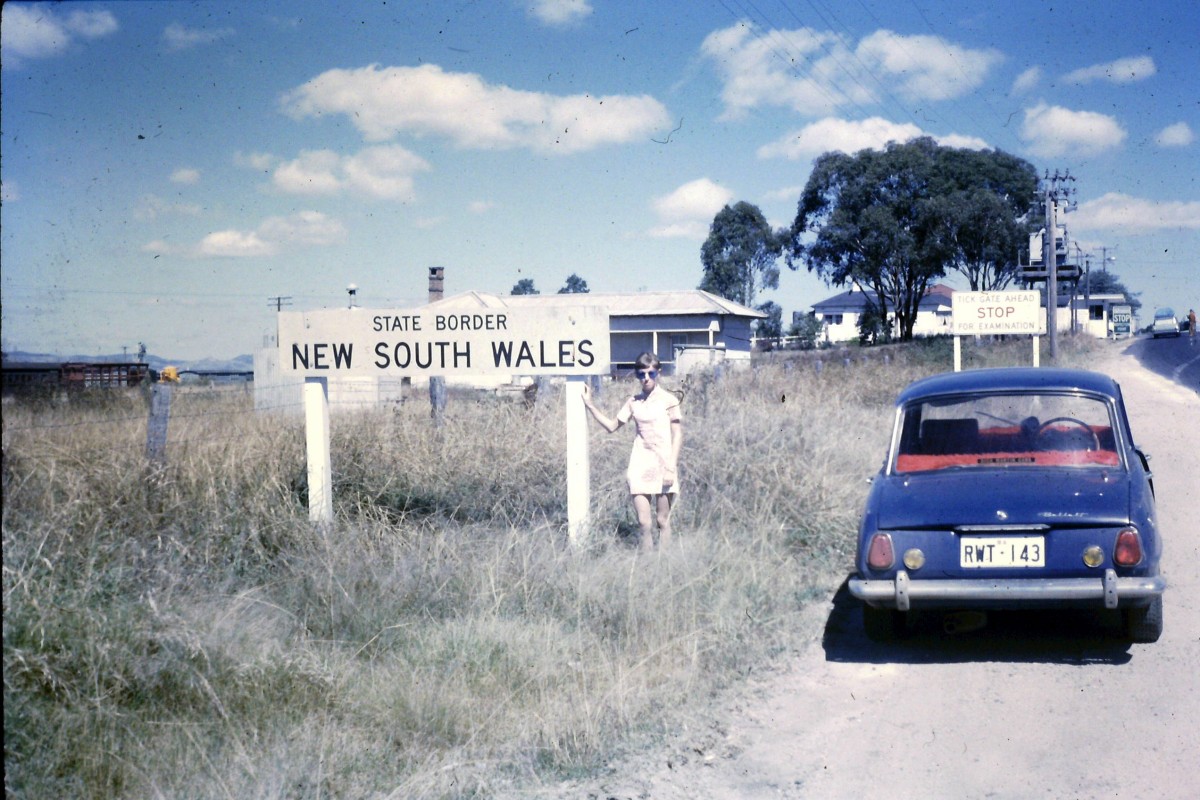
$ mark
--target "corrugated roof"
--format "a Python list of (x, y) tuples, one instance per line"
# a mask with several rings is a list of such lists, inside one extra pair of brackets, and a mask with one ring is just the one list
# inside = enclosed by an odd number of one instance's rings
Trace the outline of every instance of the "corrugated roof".
[(585, 305), (605, 306), (610, 316), (677, 315), (727, 315), (765, 319), (766, 314), (699, 289), (689, 290), (613, 293), (514, 295), (498, 295), (475, 291), (469, 291), (429, 304), (429, 308), (462, 309), (486, 308), (559, 307)]
[[(848, 290), (814, 304), (810, 307), (815, 311), (822, 311), (836, 309), (846, 309), (855, 310), (864, 308), (869, 300), (873, 301), (876, 297), (876, 293), (872, 290)], [(941, 308), (950, 308), (952, 304), (951, 297), (955, 290), (942, 284), (934, 284), (920, 300), (919, 308), (927, 310)]]

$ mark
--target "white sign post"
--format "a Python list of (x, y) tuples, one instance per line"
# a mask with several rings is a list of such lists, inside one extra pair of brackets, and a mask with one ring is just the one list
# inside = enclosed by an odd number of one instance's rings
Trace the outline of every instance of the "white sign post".
[(581, 306), (572, 308), (437, 310), (422, 308), (406, 310), (330, 309), (305, 312), (278, 312), (280, 370), (305, 378), (306, 435), (308, 442), (310, 519), (325, 521), (332, 520), (332, 478), (329, 459), (328, 379), (339, 377), (527, 376), (556, 375), (569, 378), (566, 392), (568, 533), (573, 544), (586, 527), (590, 497), (588, 444), (581, 378), (607, 372), (611, 361), (608, 312), (603, 307)]
[(954, 371), (961, 371), (961, 336), (998, 335), (1002, 334), (1033, 335), (1033, 366), (1039, 366), (1039, 335), (1045, 332), (1046, 321), (1042, 312), (1039, 292), (1031, 290), (1002, 290), (986, 292), (954, 292), (952, 296), (952, 308), (951, 331), (954, 337)]
[(328, 380), (324, 378), (306, 378), (303, 391), (305, 409), (307, 476), (309, 511), (310, 521), (321, 523), (333, 522), (332, 476), (330, 446), (330, 424), (328, 400)]

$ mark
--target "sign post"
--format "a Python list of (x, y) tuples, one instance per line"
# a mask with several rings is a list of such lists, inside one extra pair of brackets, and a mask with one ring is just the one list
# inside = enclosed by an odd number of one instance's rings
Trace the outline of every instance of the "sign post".
[(306, 378), (303, 391), (306, 428), (307, 484), (310, 521), (323, 524), (333, 521), (332, 475), (330, 447), (330, 426), (328, 396), (328, 382), (326, 378)]
[(582, 401), (583, 378), (607, 372), (611, 361), (608, 312), (603, 307), (581, 306), (521, 310), (485, 308), (462, 310), (421, 308), (404, 310), (330, 309), (305, 312), (281, 311), (278, 316), (280, 370), (305, 378), (306, 435), (308, 442), (310, 519), (324, 521), (332, 520), (332, 481), (329, 456), (328, 379), (340, 377), (406, 377), (567, 376), (566, 396), (568, 533), (572, 544), (587, 528), (590, 499), (590, 468), (586, 422)]
[(1002, 290), (986, 292), (955, 292), (952, 296), (952, 308), (951, 331), (954, 336), (954, 371), (961, 371), (961, 335), (1033, 335), (1033, 365), (1039, 366), (1039, 335), (1045, 332), (1046, 320), (1042, 314), (1039, 292), (1031, 290)]
[(1113, 335), (1114, 339), (1125, 337), (1131, 335), (1132, 319), (1132, 309), (1131, 305), (1125, 304), (1120, 305), (1113, 305), (1111, 308)]
[(586, 384), (586, 378), (572, 376), (565, 385), (567, 472), (568, 538), (573, 546), (585, 537), (589, 522), (590, 494), (590, 455), (586, 409), (583, 403), (583, 389)]

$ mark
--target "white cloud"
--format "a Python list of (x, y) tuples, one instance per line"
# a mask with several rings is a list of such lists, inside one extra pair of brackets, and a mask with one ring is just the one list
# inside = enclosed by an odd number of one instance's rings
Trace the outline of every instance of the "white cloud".
[(245, 232), (234, 230), (226, 230), (212, 233), (205, 237), (199, 244), (196, 251), (197, 257), (221, 257), (238, 258), (271, 256), (277, 254), (277, 248), (270, 243), (263, 241), (256, 232)]
[[(758, 149), (757, 154), (760, 158), (782, 157), (791, 160), (809, 159), (829, 151), (837, 151), (852, 154), (864, 149), (881, 149), (889, 142), (902, 143), (921, 136), (931, 135), (912, 123), (897, 123), (878, 117), (855, 121), (829, 117), (810, 124)], [(981, 139), (954, 134), (933, 138), (944, 146), (984, 150), (989, 145)]]
[(709, 34), (701, 45), (701, 54), (713, 63), (723, 82), (724, 118), (736, 118), (755, 106), (781, 105), (807, 115), (827, 115), (845, 107), (877, 101), (876, 88), (880, 85), (912, 101), (949, 99), (967, 94), (981, 84), (991, 68), (1003, 59), (998, 50), (970, 50), (935, 36), (904, 36), (882, 29), (866, 37), (853, 49), (838, 35), (809, 28), (761, 31), (753, 23), (743, 21)]
[(331, 195), (349, 191), (355, 191), (376, 198), (409, 201), (415, 196), (413, 173), (430, 169), (428, 163), (399, 145), (367, 148), (352, 156), (342, 156), (330, 150), (305, 151), (295, 160), (279, 164), (273, 174), (272, 181), (277, 188), (287, 193), (313, 195)]
[(179, 215), (184, 216), (199, 216), (201, 212), (201, 207), (195, 204), (183, 203), (172, 203), (157, 195), (148, 194), (143, 196), (133, 210), (133, 217), (140, 221), (153, 221), (163, 216)]
[(554, 27), (563, 27), (575, 24), (591, 14), (593, 10), (588, 0), (533, 0), (528, 8), (529, 14), (542, 23)]
[(933, 138), (942, 146), (961, 149), (983, 150), (992, 147), (984, 140), (976, 137), (958, 134), (949, 134), (942, 136), (933, 135)]
[(200, 176), (200, 172), (193, 168), (179, 168), (172, 173), (170, 177), (171, 181), (178, 184), (190, 185), (198, 183)]
[(164, 29), (162, 36), (168, 51), (175, 52), (190, 49), (202, 45), (211, 44), (234, 35), (235, 31), (231, 28), (210, 29), (196, 28), (189, 28), (179, 23), (172, 23)]
[(301, 245), (306, 246), (327, 246), (343, 241), (346, 233), (344, 225), (339, 221), (317, 211), (308, 210), (299, 212), (288, 217), (270, 217), (260, 224), (256, 232), (265, 240), (279, 246)]
[(274, 185), (282, 191), (293, 194), (324, 195), (337, 193), (341, 188), (341, 182), (335, 174), (341, 163), (341, 157), (332, 151), (303, 151), (297, 159), (289, 162), (284, 162), (277, 166), (272, 177)]
[(276, 159), (272, 154), (266, 153), (244, 153), (239, 151), (234, 154), (234, 162), (236, 166), (253, 169), (261, 171), (267, 171), (276, 163)]
[(0, 182), (0, 202), (7, 203), (14, 202), (20, 200), (21, 196), (19, 184), (15, 181), (9, 180)]
[(656, 198), (653, 202), (653, 208), (661, 223), (649, 231), (650, 236), (656, 238), (681, 238), (704, 239), (716, 214), (733, 199), (734, 193), (705, 177), (682, 185), (669, 194)]
[(1082, 156), (1091, 156), (1119, 146), (1127, 136), (1126, 132), (1113, 117), (1094, 112), (1076, 111), (1041, 103), (1025, 110), (1025, 118), (1020, 131), (1020, 137), (1027, 142), (1031, 152), (1041, 157)]
[(744, 21), (709, 34), (700, 46), (701, 54), (712, 62), (723, 82), (722, 96), (725, 106), (724, 118), (737, 118), (750, 109), (765, 105), (782, 105), (803, 113), (828, 113), (844, 105), (871, 101), (871, 92), (836, 66), (852, 62), (852, 54), (837, 36), (806, 28), (788, 31), (774, 30), (761, 32), (751, 23)]
[(94, 39), (109, 35), (119, 28), (117, 21), (111, 12), (75, 10), (64, 16), (58, 9), (47, 4), (29, 4), (7, 3), (3, 10), (3, 24), (0, 28), (0, 49), (4, 53), (4, 68), (20, 67), (25, 60), (51, 57), (66, 51), (75, 38)]
[(375, 198), (388, 199), (411, 200), (415, 195), (413, 173), (430, 169), (427, 162), (399, 145), (368, 148), (344, 160), (343, 166), (346, 184), (353, 189)]
[[(194, 257), (203, 258), (221, 257), (232, 258), (269, 257), (294, 247), (328, 246), (344, 241), (346, 234), (345, 226), (339, 221), (317, 211), (302, 211), (287, 217), (269, 217), (254, 230), (249, 231), (233, 229), (214, 232), (205, 237), (189, 254)], [(151, 245), (162, 244), (153, 241)]]
[(1042, 75), (1042, 71), (1040, 67), (1034, 66), (1023, 71), (1014, 81), (1010, 90), (1010, 94), (1017, 95), (1027, 93), (1036, 87), (1040, 82)]
[(651, 96), (598, 96), (584, 95), (558, 96), (490, 85), (473, 73), (449, 73), (434, 65), (383, 68), (373, 65), (355, 70), (331, 69), (287, 94), (281, 100), (284, 111), (295, 118), (343, 113), (370, 142), (386, 141), (400, 134), (444, 136), (460, 147), (478, 149), (526, 148), (545, 153), (575, 153), (606, 145), (647, 139), (671, 123), (665, 107)]
[(1064, 76), (1063, 81), (1070, 83), (1086, 83), (1096, 80), (1103, 80), (1119, 84), (1126, 84), (1146, 79), (1156, 74), (1156, 67), (1152, 58), (1148, 56), (1141, 56), (1119, 59), (1109, 63), (1095, 65), (1073, 71)]
[(1189, 145), (1195, 140), (1195, 134), (1186, 122), (1179, 122), (1162, 129), (1155, 137), (1156, 144), (1163, 147), (1181, 147)]
[(1131, 234), (1147, 234), (1166, 229), (1200, 230), (1200, 201), (1158, 201), (1132, 197), (1119, 193), (1108, 193), (1099, 198), (1081, 203), (1068, 219), (1071, 227), (1078, 230), (1101, 230)]
[(959, 46), (937, 36), (924, 35), (904, 36), (885, 30), (880, 30), (861, 40), (856, 53), (873, 73), (883, 72), (896, 80), (900, 93), (913, 100), (939, 100), (960, 97), (981, 85), (992, 67), (1002, 61), (1002, 55), (994, 49), (974, 50)]
[(911, 123), (899, 124), (877, 117), (861, 121), (852, 121), (829, 117), (810, 124), (758, 149), (757, 154), (760, 158), (781, 157), (793, 160), (816, 156), (827, 151), (834, 150), (851, 154), (867, 148), (880, 149), (889, 141), (902, 142), (920, 136), (922, 132), (919, 127)]
[(84, 38), (93, 39), (103, 37), (115, 32), (119, 27), (115, 17), (107, 10), (87, 11), (76, 10), (69, 14), (66, 20), (65, 27), (71, 32)]
[(495, 206), (494, 202), (488, 201), (477, 201), (473, 201), (468, 204), (468, 211), (473, 214), (477, 215), (486, 213), (494, 208)]

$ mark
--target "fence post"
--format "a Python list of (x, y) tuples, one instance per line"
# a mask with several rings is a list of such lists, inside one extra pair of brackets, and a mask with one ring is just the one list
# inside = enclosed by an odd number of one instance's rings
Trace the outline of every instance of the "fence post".
[(588, 530), (590, 510), (590, 456), (586, 409), (583, 404), (583, 388), (589, 379), (585, 377), (570, 377), (565, 384), (566, 445), (567, 453), (567, 487), (568, 539), (571, 545), (578, 546)]
[(431, 414), (435, 427), (440, 429), (444, 424), (447, 401), (447, 390), (445, 378), (441, 376), (434, 376), (429, 379), (429, 392), (431, 404)]
[(147, 432), (146, 455), (149, 462), (155, 466), (164, 466), (166, 458), (166, 446), (169, 423), (169, 417), (173, 386), (168, 383), (157, 383), (152, 386), (150, 408)]
[(330, 426), (327, 378), (305, 378), (304, 397), (306, 433), (309, 516), (312, 522), (327, 523), (333, 521), (333, 502), (330, 448)]

